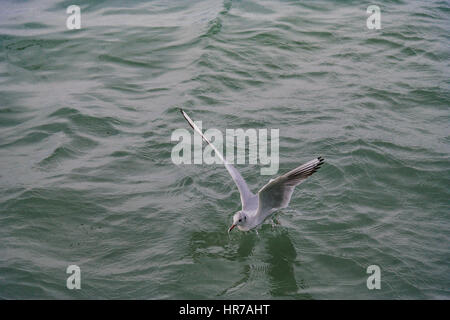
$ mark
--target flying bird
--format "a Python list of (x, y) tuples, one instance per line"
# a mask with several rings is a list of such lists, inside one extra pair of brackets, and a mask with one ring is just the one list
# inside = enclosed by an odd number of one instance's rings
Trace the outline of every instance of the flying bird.
[(259, 190), (257, 194), (253, 194), (250, 190), (246, 182), (237, 169), (230, 164), (209, 140), (205, 137), (200, 129), (184, 111), (180, 109), (181, 113), (193, 129), (210, 145), (217, 155), (223, 162), (227, 170), (236, 184), (240, 194), (242, 209), (234, 214), (232, 224), (229, 228), (228, 233), (236, 227), (242, 231), (247, 231), (256, 227), (263, 223), (265, 219), (272, 215), (276, 211), (288, 206), (295, 187), (301, 183), (319, 169), (324, 162), (322, 157), (316, 158), (276, 178), (271, 180)]

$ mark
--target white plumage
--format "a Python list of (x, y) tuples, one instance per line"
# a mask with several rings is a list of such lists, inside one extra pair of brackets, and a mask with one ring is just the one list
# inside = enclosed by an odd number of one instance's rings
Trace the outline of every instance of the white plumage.
[(190, 125), (213, 149), (222, 161), (238, 188), (241, 197), (242, 209), (233, 216), (233, 223), (229, 230), (230, 231), (236, 226), (243, 231), (247, 231), (258, 226), (268, 217), (277, 210), (288, 206), (295, 187), (304, 181), (308, 177), (318, 170), (325, 160), (321, 157), (316, 158), (292, 170), (287, 173), (269, 181), (266, 185), (262, 187), (256, 195), (251, 192), (246, 182), (237, 169), (232, 166), (215, 147), (203, 134), (188, 115), (182, 109), (181, 112)]

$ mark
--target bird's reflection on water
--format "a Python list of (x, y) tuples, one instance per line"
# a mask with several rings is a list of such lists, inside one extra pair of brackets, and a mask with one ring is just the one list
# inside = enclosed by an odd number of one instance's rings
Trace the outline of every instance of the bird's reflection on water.
[[(231, 261), (240, 261), (242, 266), (241, 277), (218, 293), (219, 298), (239, 292), (241, 288), (257, 278), (264, 277), (263, 281), (267, 281), (269, 285), (268, 292), (262, 294), (261, 298), (268, 297), (287, 297), (302, 299), (312, 299), (309, 294), (301, 293), (301, 289), (305, 289), (304, 279), (295, 279), (294, 267), (300, 265), (296, 250), (292, 243), (288, 231), (281, 226), (273, 228), (269, 225), (263, 225), (259, 231), (259, 235), (253, 231), (234, 234), (229, 238), (224, 232), (211, 231), (193, 232), (190, 244), (191, 257), (195, 260), (199, 261), (202, 255), (208, 255), (210, 257), (224, 258)], [(255, 255), (255, 247), (262, 245), (258, 250), (261, 254)], [(215, 250), (207, 250), (216, 247), (223, 249), (218, 252)], [(254, 260), (259, 258), (259, 262)]]

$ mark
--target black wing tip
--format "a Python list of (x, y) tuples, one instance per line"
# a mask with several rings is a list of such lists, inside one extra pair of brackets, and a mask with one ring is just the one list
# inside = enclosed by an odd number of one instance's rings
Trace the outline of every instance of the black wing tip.
[(319, 170), (324, 162), (324, 158), (321, 156), (320, 156), (316, 158), (319, 162), (304, 169), (293, 173), (292, 175), (293, 177), (298, 176), (304, 175), (305, 178), (310, 176)]
[(324, 163), (325, 159), (321, 156), (320, 156), (317, 158), (319, 161), (318, 165), (317, 163), (317, 168), (321, 168), (319, 167)]
[(311, 170), (310, 175), (311, 175), (316, 172), (321, 168), (321, 166), (324, 162), (324, 158), (321, 156), (320, 156), (316, 159), (319, 160), (319, 163)]
[(179, 108), (180, 111), (185, 119), (193, 130), (195, 130), (195, 129), (191, 123), (188, 119), (187, 117), (186, 119), (186, 115), (183, 109), (181, 108)]

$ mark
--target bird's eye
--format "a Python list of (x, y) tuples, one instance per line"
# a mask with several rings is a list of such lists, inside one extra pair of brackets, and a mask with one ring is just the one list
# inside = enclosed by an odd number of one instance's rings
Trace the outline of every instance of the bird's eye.
[(243, 219), (239, 219), (239, 222), (243, 221), (241, 220)]

